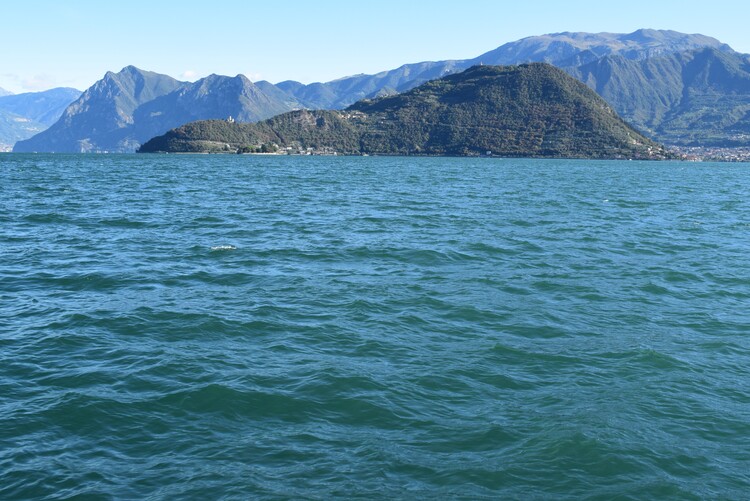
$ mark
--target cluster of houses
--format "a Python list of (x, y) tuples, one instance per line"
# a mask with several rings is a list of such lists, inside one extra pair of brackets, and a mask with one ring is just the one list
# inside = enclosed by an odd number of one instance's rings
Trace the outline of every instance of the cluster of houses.
[(673, 151), (682, 157), (683, 160), (700, 162), (705, 161), (738, 162), (750, 162), (750, 147), (672, 147)]

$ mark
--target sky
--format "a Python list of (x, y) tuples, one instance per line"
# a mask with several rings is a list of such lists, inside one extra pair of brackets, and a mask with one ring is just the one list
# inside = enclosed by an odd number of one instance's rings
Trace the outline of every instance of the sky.
[(151, 0), (107, 1), (95, 0), (2, 0), (0, 7), (0, 88), (19, 93), (65, 86), (85, 90), (108, 71), (118, 71), (128, 65), (192, 81), (213, 73), (227, 75), (245, 74), (252, 80), (316, 82), (362, 73), (375, 73), (420, 61), (473, 58), (499, 46), (524, 37), (566, 31), (629, 33), (640, 28), (668, 29), (712, 36), (741, 52), (750, 53), (750, 1), (716, 0), (711, 2), (688, 0), (631, 0), (624, 2), (581, 0), (379, 0), (371, 3), (358, 0), (280, 0), (259, 2), (254, 0)]

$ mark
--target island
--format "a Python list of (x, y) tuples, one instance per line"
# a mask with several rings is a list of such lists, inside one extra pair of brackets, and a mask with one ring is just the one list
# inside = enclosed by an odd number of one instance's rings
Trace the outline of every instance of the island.
[(360, 101), (342, 111), (296, 110), (256, 123), (238, 123), (231, 120), (209, 120), (189, 123), (150, 140), (140, 147), (139, 153), (165, 152), (170, 153), (299, 153), (312, 152), (358, 155), (491, 156), (544, 158), (647, 159), (669, 159), (675, 156), (661, 145), (644, 136), (629, 125), (595, 92), (563, 71), (546, 63), (533, 63), (514, 66), (474, 66), (463, 72), (430, 81), (405, 93)]

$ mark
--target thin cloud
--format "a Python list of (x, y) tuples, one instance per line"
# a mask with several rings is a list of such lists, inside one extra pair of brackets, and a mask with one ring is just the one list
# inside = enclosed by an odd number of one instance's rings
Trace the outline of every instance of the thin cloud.
[(4, 73), (0, 75), (0, 86), (6, 90), (16, 93), (36, 92), (43, 91), (58, 87), (75, 87), (79, 89), (76, 85), (80, 85), (80, 82), (76, 82), (70, 79), (65, 79), (61, 80), (48, 74), (41, 74), (29, 77), (29, 76), (10, 73)]
[(2, 77), (2, 80), (0, 80), (0, 87), (8, 91), (15, 92), (19, 92), (20, 88), (21, 77), (19, 75), (11, 73), (3, 73), (0, 77)]
[(21, 87), (25, 90), (32, 92), (40, 91), (50, 89), (59, 86), (57, 79), (50, 75), (44, 74), (41, 74), (30, 77), (22, 78), (20, 82)]
[(196, 71), (192, 70), (186, 70), (180, 75), (180, 79), (184, 80), (193, 81), (197, 79), (198, 78), (198, 74)]
[(262, 80), (263, 80), (263, 77), (261, 73), (249, 72), (244, 73), (244, 74), (250, 81), (255, 82)]

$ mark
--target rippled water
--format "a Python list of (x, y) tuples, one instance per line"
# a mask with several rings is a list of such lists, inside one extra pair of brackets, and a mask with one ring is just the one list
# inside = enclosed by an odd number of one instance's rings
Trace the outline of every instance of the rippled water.
[(0, 498), (274, 498), (436, 498), (440, 499), (565, 498), (747, 498), (750, 488), (750, 165), (469, 159), (239, 157), (235, 156), (87, 156), (1, 155), (0, 170)]

